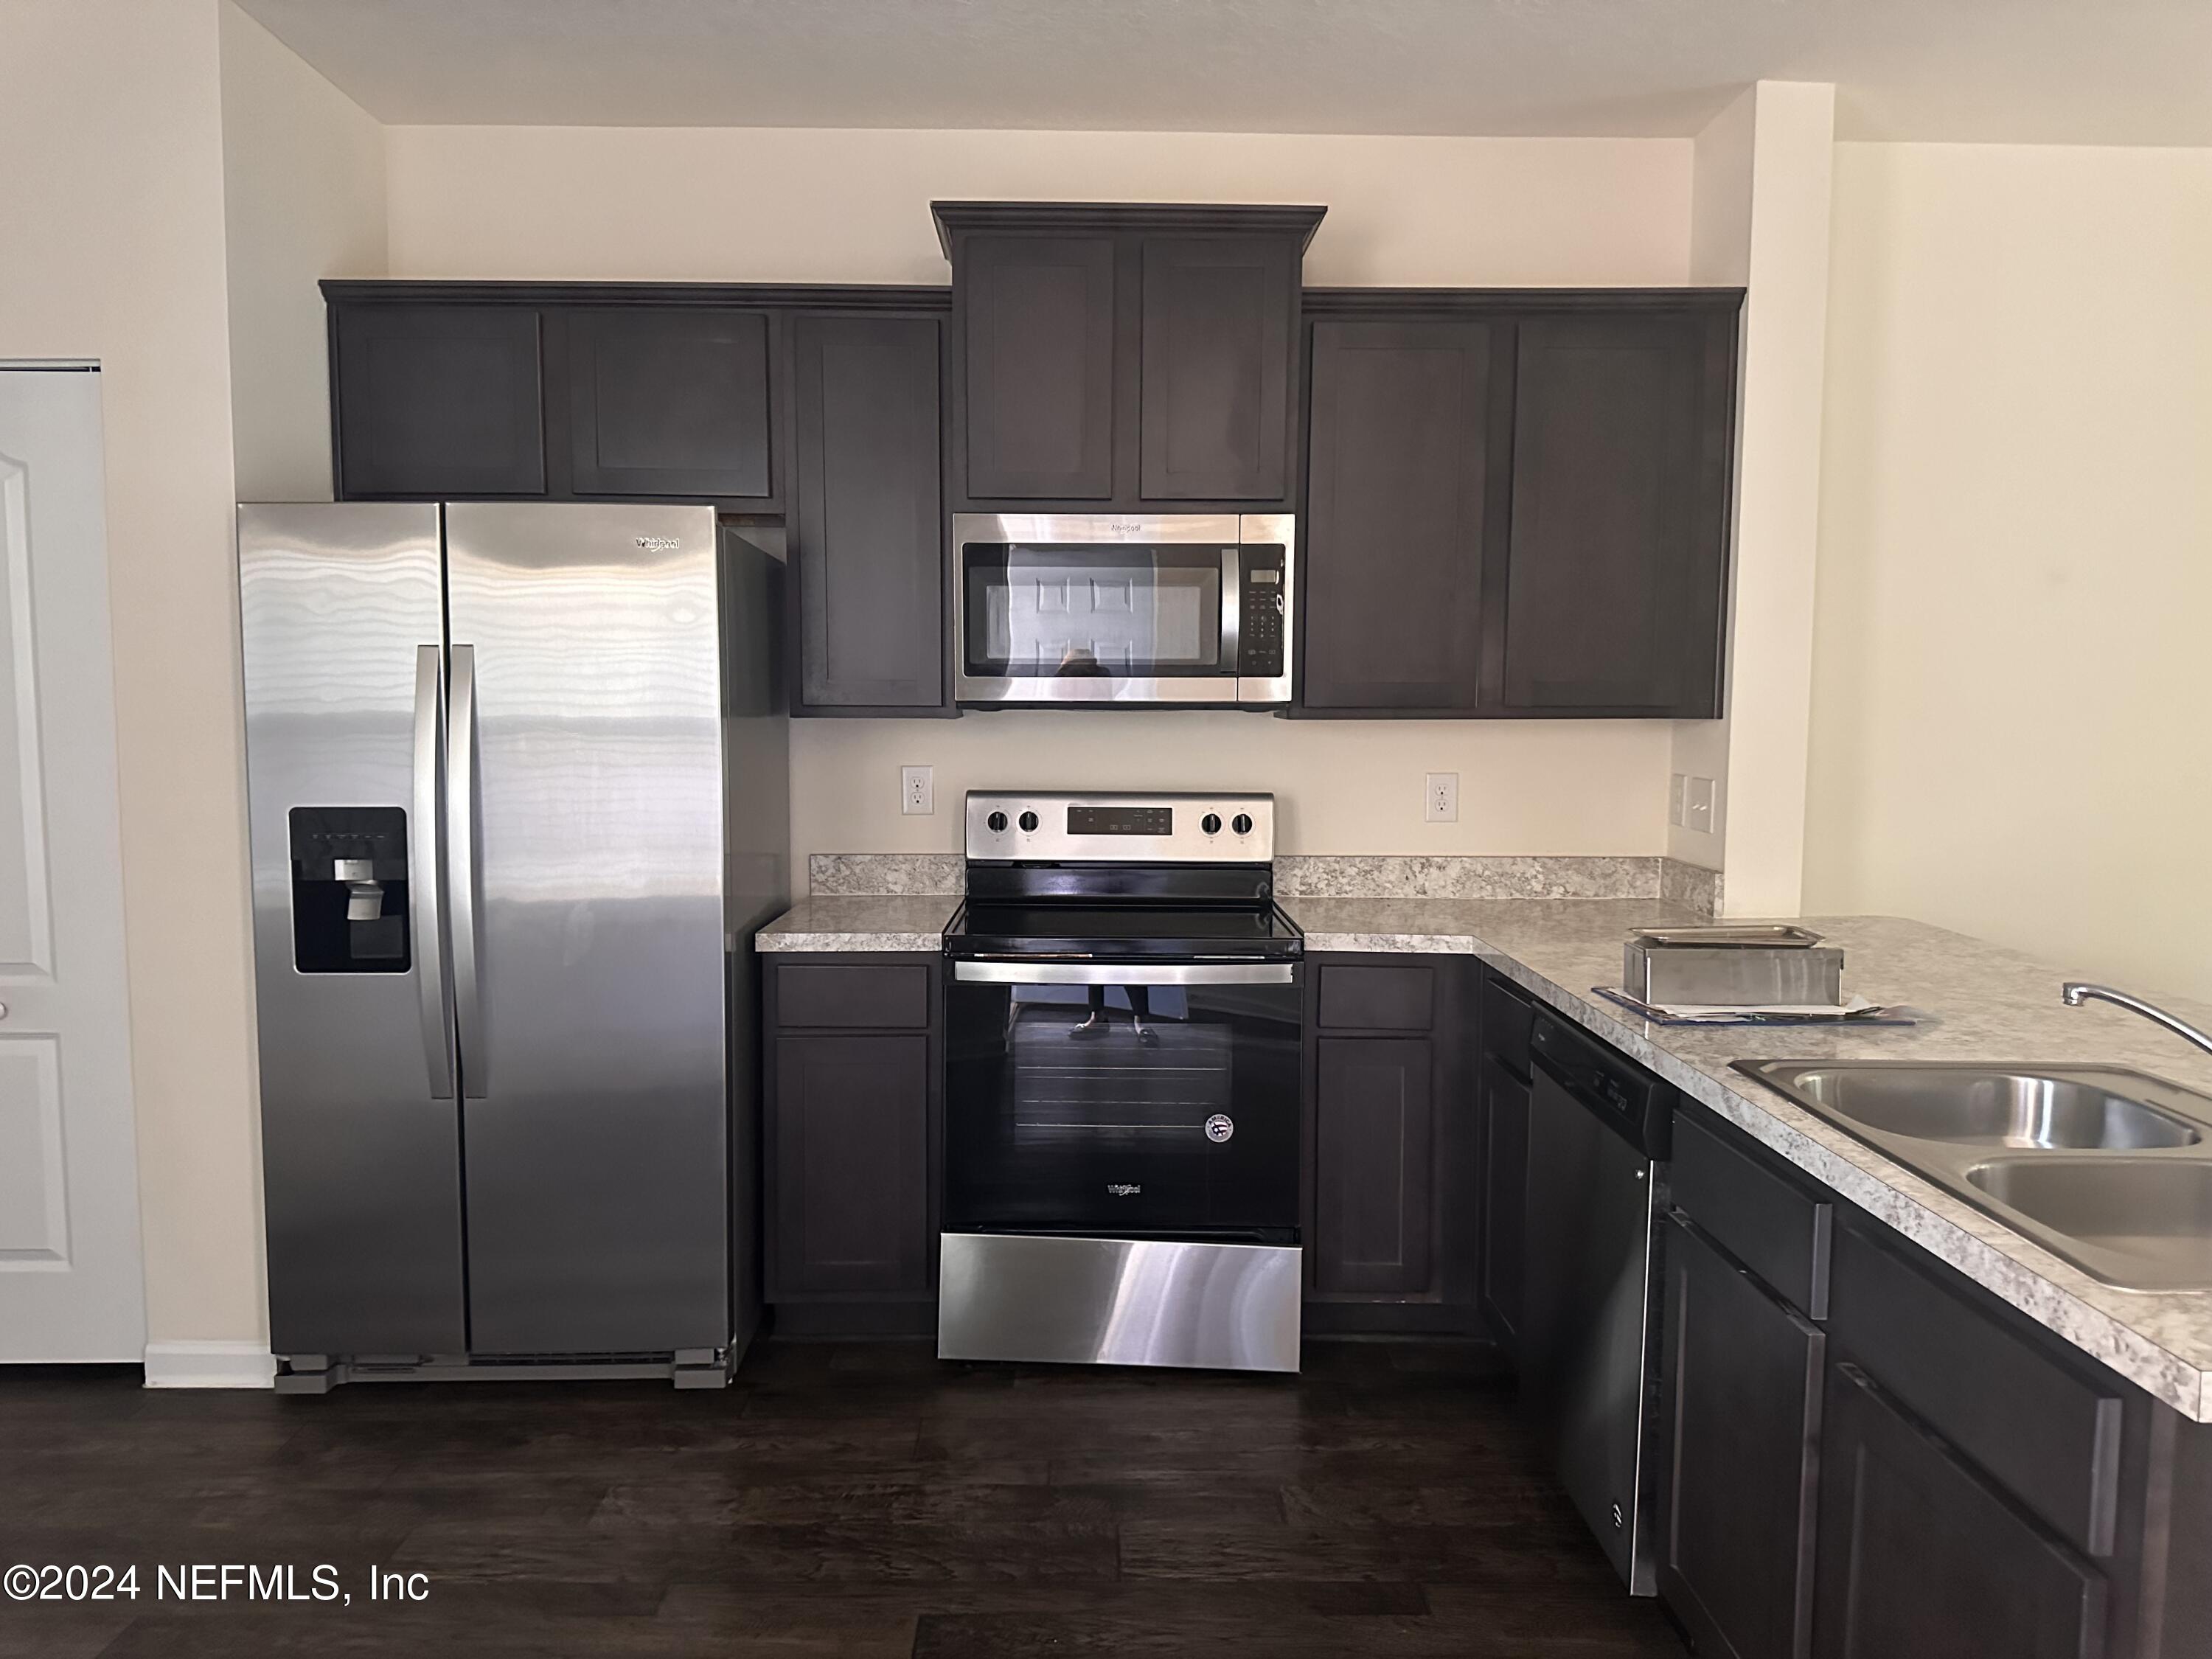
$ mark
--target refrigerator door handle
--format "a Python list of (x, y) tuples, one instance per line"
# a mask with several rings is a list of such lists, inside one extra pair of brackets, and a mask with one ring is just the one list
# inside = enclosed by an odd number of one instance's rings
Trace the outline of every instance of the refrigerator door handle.
[(441, 647), (432, 644), (417, 647), (413, 732), (413, 829), (407, 843), (416, 965), (424, 1049), (431, 1098), (447, 1099), (453, 1097), (454, 1061), (450, 1033), (443, 901), (443, 830), (440, 804), (443, 678)]
[(452, 647), (448, 752), (451, 762), (447, 815), (449, 869), (453, 870), (452, 935), (459, 1068), (465, 1098), (479, 1099), (486, 1097), (480, 981), (477, 805), (477, 801), (476, 677), (473, 645), (456, 644)]

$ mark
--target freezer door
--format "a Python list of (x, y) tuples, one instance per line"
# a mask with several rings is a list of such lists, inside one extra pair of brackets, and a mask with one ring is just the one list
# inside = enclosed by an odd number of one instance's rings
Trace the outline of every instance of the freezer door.
[(453, 685), (449, 739), (455, 972), (464, 1108), (472, 1347), (479, 1354), (651, 1352), (724, 1345), (729, 1337), (720, 690), (714, 515), (707, 507), (578, 504), (449, 504), (446, 514)]
[(439, 508), (433, 505), (350, 503), (240, 507), (239, 513), (242, 635), (272, 1349), (280, 1354), (458, 1354), (465, 1346), (459, 1143), (438, 906), (438, 775), (442, 623)]

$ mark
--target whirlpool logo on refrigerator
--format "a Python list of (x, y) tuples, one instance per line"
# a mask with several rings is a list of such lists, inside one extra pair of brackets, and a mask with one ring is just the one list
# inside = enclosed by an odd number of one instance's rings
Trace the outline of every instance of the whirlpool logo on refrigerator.
[(1110, 1195), (1124, 1197), (1141, 1194), (1142, 1188), (1140, 1183), (1118, 1182), (1107, 1183), (1106, 1189)]

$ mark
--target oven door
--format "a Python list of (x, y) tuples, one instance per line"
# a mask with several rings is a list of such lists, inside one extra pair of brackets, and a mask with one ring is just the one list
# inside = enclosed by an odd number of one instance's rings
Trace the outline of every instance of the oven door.
[(1054, 515), (957, 515), (954, 526), (957, 596), (956, 699), (975, 703), (1149, 702), (1237, 703), (1242, 589), (1238, 519), (1233, 515), (1176, 515), (1121, 520)]
[(1298, 1207), (1301, 971), (1295, 963), (1059, 963), (953, 960), (946, 991), (945, 1229), (957, 1232), (1022, 1232), (1294, 1243)]

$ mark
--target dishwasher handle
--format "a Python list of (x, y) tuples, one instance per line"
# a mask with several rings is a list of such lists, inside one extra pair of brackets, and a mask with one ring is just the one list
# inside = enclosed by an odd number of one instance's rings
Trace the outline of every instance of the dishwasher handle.
[(1650, 1160), (1664, 1163), (1670, 1157), (1672, 1115), (1676, 1090), (1620, 1053), (1571, 1028), (1548, 1012), (1540, 1012), (1531, 1025), (1530, 1057), (1571, 1097)]

